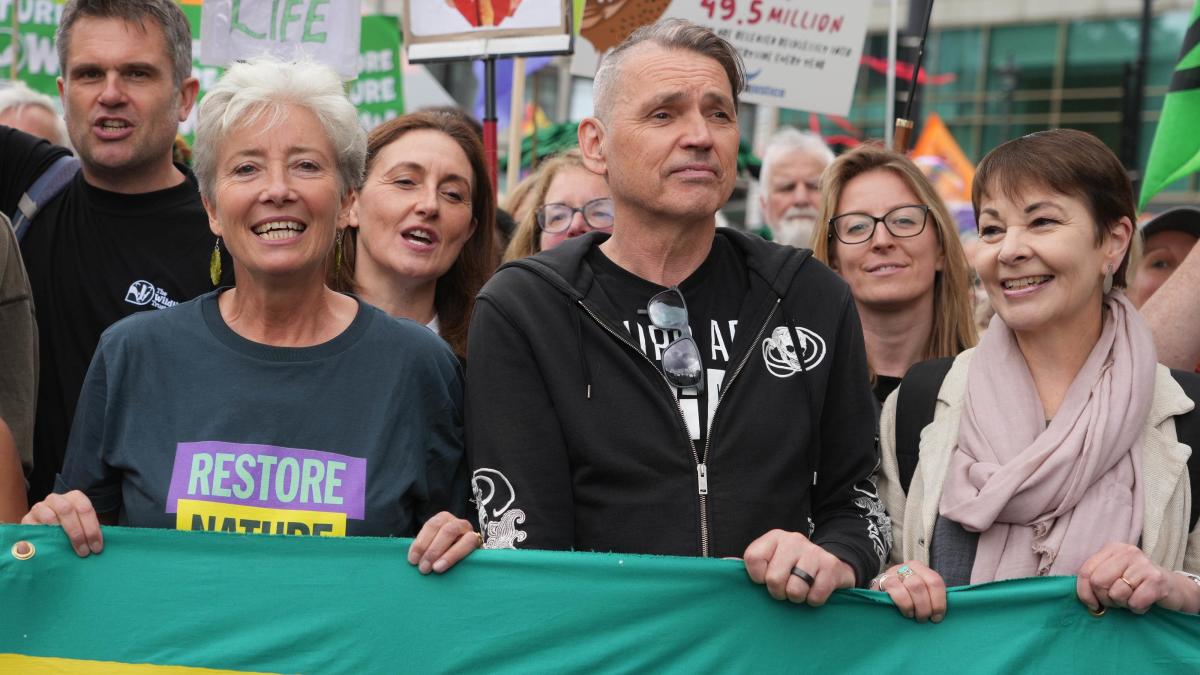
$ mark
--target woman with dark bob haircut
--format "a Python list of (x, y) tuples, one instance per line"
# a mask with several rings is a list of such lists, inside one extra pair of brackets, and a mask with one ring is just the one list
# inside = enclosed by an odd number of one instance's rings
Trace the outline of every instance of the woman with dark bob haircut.
[(465, 361), (468, 329), (476, 294), (494, 270), (495, 197), (478, 136), (459, 114), (427, 110), (402, 116), (375, 128), (368, 137), (365, 180), (352, 205), (344, 228), (340, 230), (330, 267), (332, 289), (351, 292), (394, 316), (416, 320), (442, 336), (459, 358)]
[(972, 188), (981, 244), (974, 262), (996, 314), (978, 346), (957, 356), (938, 391), (933, 420), (920, 434), (918, 460), (909, 485), (902, 485), (896, 452), (911, 456), (911, 448), (897, 448), (897, 399), (904, 397), (907, 378), (885, 404), (881, 428), (883, 458), (880, 489), (895, 526), (894, 563), (871, 584), (889, 594), (903, 615), (940, 622), (946, 611), (946, 587), (1031, 576), (1077, 575), (1077, 597), (1094, 612), (1121, 606), (1141, 614), (1154, 605), (1194, 613), (1200, 611), (1200, 533), (1190, 521), (1189, 449), (1177, 440), (1175, 418), (1194, 408), (1180, 383), (1195, 386), (1195, 374), (1173, 373), (1157, 362), (1150, 332), (1123, 292), (1135, 217), (1132, 189), (1121, 163), (1101, 141), (1083, 132), (1061, 129), (1028, 135), (997, 147), (980, 163)]

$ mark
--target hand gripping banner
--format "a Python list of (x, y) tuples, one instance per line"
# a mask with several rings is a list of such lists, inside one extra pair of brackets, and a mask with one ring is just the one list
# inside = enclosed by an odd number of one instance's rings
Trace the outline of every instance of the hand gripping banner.
[[(405, 561), (409, 539), (267, 536), (106, 528), (104, 553), (80, 560), (59, 529), (41, 526), (0, 526), (0, 672), (155, 673), (230, 672), (317, 673), (474, 672), (677, 672), (952, 673), (1200, 672), (1200, 618), (1156, 609), (1141, 617), (1115, 608), (1096, 618), (1075, 597), (1073, 577), (1026, 579), (950, 590), (948, 615), (941, 624), (918, 624), (901, 617), (883, 594), (859, 590), (837, 592), (826, 607), (812, 608), (772, 600), (763, 588), (749, 581), (739, 561), (539, 551), (478, 551), (443, 576), (422, 576)], [(33, 544), (32, 557), (13, 555), (18, 540)]]

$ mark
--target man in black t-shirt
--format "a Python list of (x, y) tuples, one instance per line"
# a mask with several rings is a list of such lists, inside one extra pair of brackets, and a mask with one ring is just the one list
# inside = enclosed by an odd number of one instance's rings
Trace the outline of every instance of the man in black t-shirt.
[(588, 234), (500, 269), (478, 297), (471, 328), (467, 372), (467, 445), (476, 505), (487, 548), (524, 547), (743, 558), (748, 575), (777, 598), (822, 605), (834, 589), (866, 584), (886, 559), (891, 543), (890, 525), (870, 477), (876, 465), (871, 398), (861, 331), (848, 288), (833, 272), (810, 259), (812, 253), (715, 227), (715, 214), (733, 191), (738, 143), (737, 96), (744, 84), (740, 61), (733, 47), (706, 29), (686, 21), (670, 20), (640, 30), (606, 56), (595, 80), (595, 116), (580, 123), (580, 146), (587, 169), (606, 177), (616, 209), (613, 232)]
[[(69, 430), (84, 376), (101, 333), (110, 324), (134, 312), (168, 307), (210, 290), (209, 259), (215, 245), (193, 176), (186, 167), (172, 163), (172, 146), (180, 122), (186, 119), (197, 96), (198, 82), (191, 74), (191, 42), (189, 22), (172, 0), (73, 0), (64, 7), (56, 39), (62, 74), (58, 81), (69, 135), (80, 160), (80, 171), (55, 198), (42, 206), (21, 241), (38, 317), (40, 349), (40, 383), (34, 433), (34, 463), (29, 496), (35, 503), (52, 490), (56, 473), (60, 470)], [(0, 210), (12, 217), (23, 194), (66, 150), (0, 125)], [(233, 268), (226, 258), (222, 270)]]
[[(730, 368), (730, 355), (736, 336), (743, 299), (749, 291), (745, 261), (723, 237), (712, 241), (713, 249), (696, 270), (677, 285), (686, 300), (693, 340), (701, 357), (700, 382), (698, 386), (673, 386), (674, 394), (690, 437), (698, 452), (702, 452), (724, 379)], [(656, 327), (648, 313), (647, 302), (664, 290), (662, 286), (637, 275), (615, 263), (606, 256), (602, 244), (586, 252), (585, 261), (595, 275), (597, 287), (604, 291), (597, 303), (605, 315), (618, 320), (640, 351), (661, 369), (664, 353), (681, 334), (680, 330)]]

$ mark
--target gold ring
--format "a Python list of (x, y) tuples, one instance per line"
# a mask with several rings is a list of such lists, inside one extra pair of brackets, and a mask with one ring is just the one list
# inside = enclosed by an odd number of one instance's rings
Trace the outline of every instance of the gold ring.
[[(36, 550), (33, 544), (27, 541), (18, 541), (12, 546), (11, 551), (13, 557), (18, 560), (27, 560), (35, 556)], [(27, 549), (23, 552), (18, 550), (23, 544)]]
[(1134, 584), (1127, 579), (1123, 575), (1117, 580), (1123, 582), (1133, 591), (1135, 587)]
[(480, 532), (476, 531), (472, 533), (477, 537), (477, 548), (482, 548), (484, 544), (484, 540), (483, 536)]
[(1107, 608), (1102, 605), (1099, 609), (1095, 610), (1088, 608), (1088, 612), (1095, 617), (1101, 617), (1105, 615)]

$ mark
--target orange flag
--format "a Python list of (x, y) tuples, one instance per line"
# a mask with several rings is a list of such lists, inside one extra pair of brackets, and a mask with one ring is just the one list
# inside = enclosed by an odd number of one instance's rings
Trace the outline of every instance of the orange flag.
[(946, 163), (963, 181), (962, 201), (970, 202), (970, 191), (975, 172), (975, 167), (966, 156), (940, 117), (935, 113), (928, 116), (921, 134), (910, 153), (911, 157), (933, 156), (942, 158)]

